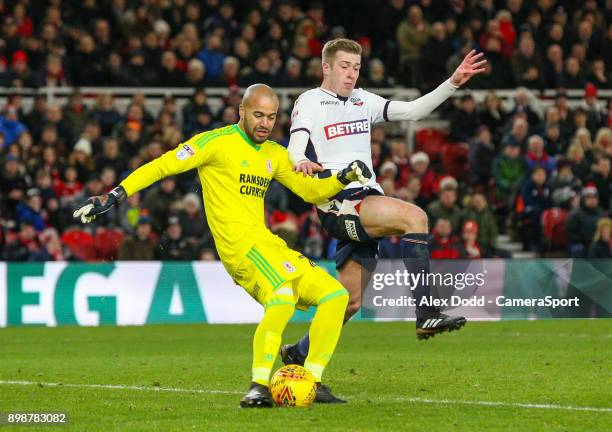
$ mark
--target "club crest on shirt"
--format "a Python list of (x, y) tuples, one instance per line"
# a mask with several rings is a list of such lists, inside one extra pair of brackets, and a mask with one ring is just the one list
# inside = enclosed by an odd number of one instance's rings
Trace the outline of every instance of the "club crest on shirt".
[(288, 273), (292, 273), (296, 270), (295, 269), (292, 264), (288, 261), (282, 262), (285, 269)]
[(183, 144), (182, 148), (176, 153), (176, 156), (178, 160), (184, 160), (194, 155), (196, 153), (195, 152), (191, 146), (187, 144)]
[(357, 106), (361, 106), (363, 105), (363, 101), (361, 101), (361, 99), (357, 97), (351, 97), (350, 100), (350, 102)]
[(270, 173), (274, 172), (273, 171), (272, 163), (270, 159), (266, 160), (266, 163), (267, 171)]

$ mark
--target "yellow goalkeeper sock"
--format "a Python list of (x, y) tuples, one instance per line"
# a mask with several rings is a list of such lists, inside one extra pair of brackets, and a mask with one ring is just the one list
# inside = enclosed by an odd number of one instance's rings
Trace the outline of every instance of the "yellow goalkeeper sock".
[(282, 339), (282, 334), (287, 324), (294, 312), (295, 305), (290, 302), (280, 302), (282, 303), (268, 304), (262, 320), (256, 329), (253, 341), (253, 354), (252, 377), (253, 381), (263, 385), (268, 386), (272, 368), (279, 350)]
[(321, 381), (323, 371), (327, 365), (334, 351), (340, 335), (343, 323), (344, 315), (348, 301), (348, 293), (341, 285), (340, 288), (324, 296), (318, 304), (316, 313), (311, 324), (309, 332), (310, 338), (310, 344), (309, 353), (305, 361), (304, 365), (314, 376), (317, 382)]

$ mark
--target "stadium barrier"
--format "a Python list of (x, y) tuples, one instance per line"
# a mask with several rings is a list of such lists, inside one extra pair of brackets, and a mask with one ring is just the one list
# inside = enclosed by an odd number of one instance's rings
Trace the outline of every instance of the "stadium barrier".
[[(0, 267), (0, 327), (33, 325), (44, 326), (77, 325), (81, 326), (162, 324), (169, 323), (256, 323), (263, 315), (263, 309), (232, 281), (220, 262), (115, 262), (91, 264), (60, 262), (34, 263), (2, 263)], [(461, 277), (463, 289), (439, 294), (450, 301), (446, 310), (479, 320), (559, 318), (576, 317), (612, 317), (612, 260), (592, 260), (552, 259), (526, 261), (512, 260), (432, 261), (432, 274), (438, 271), (469, 274), (474, 277)], [(361, 313), (355, 319), (382, 320), (412, 320), (414, 310), (406, 284), (401, 283), (401, 268), (391, 261), (381, 261), (383, 268), (376, 270), (375, 277), (366, 290)], [(307, 312), (297, 311), (293, 321), (308, 321), (315, 312), (312, 308)], [(321, 266), (334, 274), (333, 262), (320, 262)], [(465, 289), (467, 280), (476, 281), (474, 286)], [(482, 273), (483, 283), (478, 287), (478, 273)], [(458, 277), (453, 275), (453, 282), (457, 287)]]

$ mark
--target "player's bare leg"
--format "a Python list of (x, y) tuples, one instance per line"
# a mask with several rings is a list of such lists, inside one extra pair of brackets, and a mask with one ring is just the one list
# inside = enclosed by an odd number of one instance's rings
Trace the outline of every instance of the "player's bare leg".
[[(411, 272), (429, 271), (428, 228), (428, 218), (426, 213), (416, 205), (390, 197), (371, 195), (364, 198), (359, 208), (359, 219), (367, 234), (372, 238), (402, 236), (402, 256), (407, 267)], [(345, 324), (361, 307), (362, 293), (371, 276), (359, 263), (349, 258), (339, 270), (339, 280), (349, 293), (349, 301), (345, 315)], [(461, 328), (466, 322), (465, 317), (450, 317), (440, 312), (436, 307), (417, 307), (416, 331), (418, 339), (428, 339), (436, 334)], [(281, 356), (285, 364), (303, 364), (309, 345), (309, 338), (307, 333), (298, 343), (281, 347)], [(413, 294), (418, 305), (421, 298), (430, 296), (429, 287), (425, 285), (415, 287)]]
[(364, 198), (361, 204), (359, 213), (360, 221), (368, 234), (373, 238), (377, 238), (391, 236), (399, 236), (410, 233), (417, 233), (428, 234), (428, 226), (427, 215), (422, 209), (415, 205), (392, 197), (371, 195)]
[(346, 288), (349, 293), (349, 299), (344, 318), (345, 324), (361, 307), (362, 297), (362, 293), (370, 280), (371, 274), (357, 262), (354, 260), (349, 258), (343, 266), (338, 271), (338, 278), (341, 284)]
[[(382, 196), (367, 196), (362, 202), (359, 215), (361, 224), (370, 237), (375, 238), (390, 236), (402, 236), (401, 253), (407, 270), (418, 273), (422, 271), (429, 274), (428, 225), (427, 214), (417, 206), (394, 198)], [(415, 287), (413, 295), (417, 304), (416, 311), (416, 331), (418, 339), (427, 339), (439, 333), (456, 330), (465, 325), (466, 321), (465, 317), (450, 317), (441, 313), (438, 308), (430, 306), (422, 306), (422, 300), (432, 296), (429, 286), (425, 283)]]

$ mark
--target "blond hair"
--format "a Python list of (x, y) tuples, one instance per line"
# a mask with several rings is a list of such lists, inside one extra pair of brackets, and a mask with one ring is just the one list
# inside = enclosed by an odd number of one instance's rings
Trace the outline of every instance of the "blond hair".
[(592, 142), (591, 135), (590, 131), (586, 128), (585, 127), (581, 127), (576, 130), (576, 131), (572, 139), (571, 144), (577, 143), (578, 144), (582, 146), (581, 139), (579, 138), (584, 137), (586, 142), (584, 147), (583, 145), (583, 150), (590, 150), (592, 146)]
[(596, 135), (595, 141), (593, 145), (593, 149), (597, 156), (601, 156), (605, 154), (605, 147), (608, 145), (612, 145), (612, 129), (605, 127), (599, 129)]
[(568, 149), (566, 154), (568, 159), (573, 160), (575, 156), (580, 156), (580, 159), (584, 159), (585, 155), (584, 150), (580, 144), (581, 143), (574, 142), (576, 143), (571, 144)]
[(608, 218), (602, 218), (598, 220), (596, 229), (593, 240), (596, 242), (600, 240), (601, 238), (601, 233), (604, 227), (612, 228), (612, 219)]
[(341, 51), (353, 54), (362, 55), (362, 49), (360, 45), (356, 41), (344, 38), (338, 38), (329, 41), (324, 44), (322, 51), (322, 61), (331, 65), (335, 59), (336, 54)]

